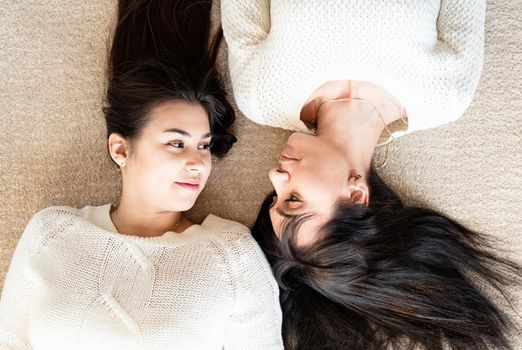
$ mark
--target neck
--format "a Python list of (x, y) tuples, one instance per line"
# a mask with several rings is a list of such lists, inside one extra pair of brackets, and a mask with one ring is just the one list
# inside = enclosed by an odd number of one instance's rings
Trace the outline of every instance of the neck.
[(362, 100), (344, 100), (342, 101), (333, 101), (326, 103), (319, 108), (317, 116), (317, 123), (316, 136), (331, 142), (335, 143), (337, 148), (343, 151), (350, 166), (354, 173), (361, 174), (365, 174), (370, 170), (372, 156), (380, 136), (384, 128), (385, 123), (377, 112)]
[(147, 237), (161, 236), (166, 232), (176, 230), (176, 232), (181, 232), (180, 230), (184, 228), (184, 221), (181, 212), (161, 211), (148, 208), (143, 206), (143, 200), (137, 201), (123, 194), (120, 200), (118, 207), (111, 212), (111, 218), (118, 231), (123, 234)]

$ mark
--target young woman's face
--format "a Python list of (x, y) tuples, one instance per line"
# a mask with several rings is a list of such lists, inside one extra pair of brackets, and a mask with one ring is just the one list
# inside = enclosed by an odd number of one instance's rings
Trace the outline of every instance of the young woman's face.
[(143, 204), (151, 205), (164, 211), (184, 211), (191, 208), (205, 185), (211, 170), (211, 156), (210, 149), (211, 133), (207, 113), (201, 105), (182, 102), (167, 102), (159, 105), (151, 110), (149, 122), (136, 142), (132, 146), (131, 157), (127, 162), (123, 186), (128, 186), (135, 199)]
[(277, 194), (270, 210), (270, 216), (274, 230), (279, 238), (281, 234), (281, 225), (285, 217), (305, 214), (310, 216), (299, 229), (298, 244), (305, 245), (312, 242), (318, 237), (314, 234), (320, 226), (330, 219), (333, 213), (335, 203), (340, 199), (349, 195), (347, 182), (349, 171), (345, 156), (334, 144), (316, 136), (302, 133), (294, 133), (289, 137), (286, 147), (283, 151), (277, 167), (269, 171), (269, 177)]

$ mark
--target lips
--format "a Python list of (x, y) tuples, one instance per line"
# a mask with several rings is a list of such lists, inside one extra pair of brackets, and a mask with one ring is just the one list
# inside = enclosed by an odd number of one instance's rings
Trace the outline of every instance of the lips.
[(289, 160), (299, 160), (299, 158), (294, 155), (288, 148), (286, 148), (282, 151), (280, 160), (282, 161)]
[(199, 182), (195, 181), (188, 181), (186, 182), (174, 182), (178, 185), (190, 191), (192, 191), (194, 192), (199, 190)]

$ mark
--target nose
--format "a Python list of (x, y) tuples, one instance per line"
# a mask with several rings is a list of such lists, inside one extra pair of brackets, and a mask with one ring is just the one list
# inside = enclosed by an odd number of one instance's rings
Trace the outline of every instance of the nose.
[(274, 188), (277, 193), (281, 193), (283, 189), (283, 188), (288, 182), (290, 178), (289, 173), (285, 171), (281, 170), (277, 168), (275, 168), (269, 171), (269, 178)]
[(312, 136), (305, 133), (299, 132), (294, 132), (288, 137), (287, 141), (287, 145), (294, 149), (300, 149), (301, 145), (305, 144), (309, 141), (309, 137)]
[(203, 161), (199, 152), (191, 152), (186, 161), (185, 167), (188, 172), (190, 173), (197, 174), (203, 171), (205, 167), (205, 163)]

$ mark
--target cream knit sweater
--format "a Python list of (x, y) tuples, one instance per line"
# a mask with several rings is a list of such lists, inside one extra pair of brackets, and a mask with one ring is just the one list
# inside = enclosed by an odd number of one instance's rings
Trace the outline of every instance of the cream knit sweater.
[(348, 79), (368, 81), (384, 88), (402, 103), (408, 114), (408, 132), (437, 126), (459, 118), (472, 101), (479, 80), (483, 62), (485, 5), (485, 0), (394, 0), (221, 0), (222, 25), (228, 46), (230, 75), (235, 99), (240, 110), (250, 119), (257, 123), (306, 132), (306, 128), (299, 118), (301, 109), (314, 90), (327, 81)]
[(37, 212), (29, 222), (16, 249), (6, 280), (0, 304), (0, 349), (15, 349), (68, 350), (75, 349), (112, 350), (195, 349), (199, 350), (222, 349), (282, 349), (281, 330), (281, 313), (278, 297), (278, 288), (266, 259), (245, 226), (210, 215), (199, 225), (193, 225), (182, 233), (167, 232), (160, 237), (146, 238), (118, 233), (111, 220), (109, 212), (111, 204), (101, 206), (89, 206), (79, 209), (68, 207), (50, 207)]

